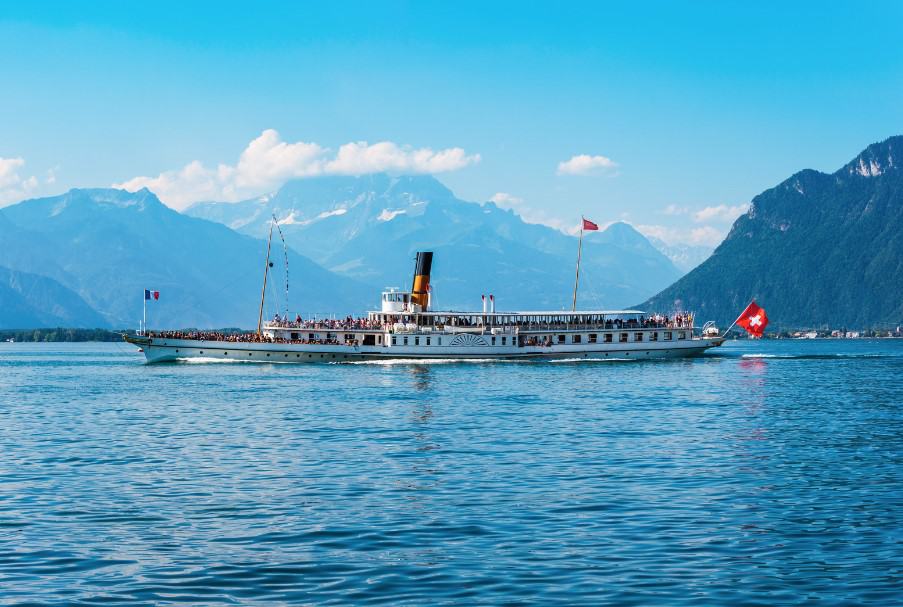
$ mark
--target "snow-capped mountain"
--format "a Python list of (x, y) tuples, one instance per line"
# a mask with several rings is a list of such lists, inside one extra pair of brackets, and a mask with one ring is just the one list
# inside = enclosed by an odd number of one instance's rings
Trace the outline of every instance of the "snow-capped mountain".
[[(434, 177), (426, 176), (394, 177), (378, 174), (361, 177), (329, 177), (292, 181), (271, 195), (238, 203), (197, 203), (186, 214), (214, 221), (258, 238), (267, 236), (270, 218), (275, 214), (288, 245), (332, 271), (377, 287), (390, 285), (405, 287), (410, 280), (413, 255), (418, 249), (436, 251), (433, 274), (436, 302), (441, 307), (472, 308), (478, 305), (482, 293), (495, 293), (501, 308), (570, 308), (577, 239), (547, 226), (525, 223), (519, 215), (488, 202), (480, 204), (462, 201)], [(619, 307), (647, 297), (677, 279), (681, 271), (628, 224), (615, 224), (601, 233), (587, 233), (584, 244), (579, 307)]]

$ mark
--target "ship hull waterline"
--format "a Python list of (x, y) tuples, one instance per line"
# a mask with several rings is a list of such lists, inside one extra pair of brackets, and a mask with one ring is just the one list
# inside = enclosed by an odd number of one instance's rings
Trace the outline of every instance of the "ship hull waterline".
[(326, 345), (258, 342), (238, 342), (185, 339), (157, 339), (144, 337), (124, 336), (125, 340), (141, 348), (148, 363), (174, 362), (195, 359), (273, 363), (345, 363), (371, 361), (488, 360), (621, 360), (682, 358), (698, 356), (710, 348), (720, 346), (724, 340), (719, 337), (700, 337), (669, 343), (658, 342), (506, 347), (478, 346), (435, 346), (431, 347), (395, 346)]

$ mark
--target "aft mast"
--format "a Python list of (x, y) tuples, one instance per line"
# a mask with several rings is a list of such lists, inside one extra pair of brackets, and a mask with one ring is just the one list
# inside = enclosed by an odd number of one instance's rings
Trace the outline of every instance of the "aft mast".
[(582, 241), (584, 229), (584, 226), (586, 222), (585, 218), (581, 217), (581, 226), (578, 244), (578, 252), (576, 268), (575, 283), (573, 295), (572, 312), (576, 310), (577, 295), (579, 282), (580, 266), (582, 250)]

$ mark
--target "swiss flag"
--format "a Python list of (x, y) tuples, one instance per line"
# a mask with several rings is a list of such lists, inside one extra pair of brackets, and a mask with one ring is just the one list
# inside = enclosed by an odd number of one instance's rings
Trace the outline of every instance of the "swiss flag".
[(599, 230), (599, 226), (595, 223), (584, 218), (583, 219), (582, 229), (585, 231), (595, 231)]
[(753, 300), (746, 308), (737, 320), (736, 324), (742, 327), (751, 335), (755, 337), (762, 337), (768, 322), (768, 318), (764, 309)]

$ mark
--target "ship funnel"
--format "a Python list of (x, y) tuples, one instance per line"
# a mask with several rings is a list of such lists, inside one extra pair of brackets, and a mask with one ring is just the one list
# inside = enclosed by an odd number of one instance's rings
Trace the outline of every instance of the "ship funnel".
[(494, 315), (496, 311), (494, 295), (490, 294), (489, 298), (490, 300), (490, 312)]
[(485, 294), (483, 294), (482, 296), (481, 294), (482, 304), (482, 311), (484, 315), (487, 313), (487, 300)]
[(411, 299), (413, 304), (420, 305), (422, 310), (429, 310), (429, 305), (430, 276), (433, 252), (417, 252)]

